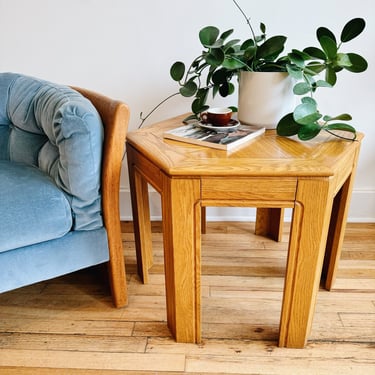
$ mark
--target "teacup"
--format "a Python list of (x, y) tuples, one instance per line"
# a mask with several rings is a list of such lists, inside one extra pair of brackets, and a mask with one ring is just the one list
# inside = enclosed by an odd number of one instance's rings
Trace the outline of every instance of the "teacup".
[(205, 112), (201, 114), (201, 117), (202, 121), (211, 124), (215, 126), (226, 126), (230, 122), (232, 115), (232, 110), (229, 108), (225, 107), (222, 107), (218, 108), (210, 108)]

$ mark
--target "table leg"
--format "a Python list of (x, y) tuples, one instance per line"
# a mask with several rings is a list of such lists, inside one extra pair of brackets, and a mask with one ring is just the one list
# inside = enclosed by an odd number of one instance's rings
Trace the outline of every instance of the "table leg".
[(177, 342), (199, 343), (201, 339), (200, 283), (201, 269), (200, 261), (201, 253), (201, 226), (200, 184), (199, 180), (193, 179), (186, 180), (182, 179), (175, 179), (164, 176), (162, 199), (163, 231), (164, 247), (164, 259), (168, 325)]
[(337, 269), (341, 254), (342, 246), (344, 238), (347, 218), (350, 203), (350, 199), (353, 186), (354, 176), (353, 172), (348, 178), (334, 199), (328, 237), (322, 275), (323, 280), (325, 280), (325, 286), (327, 290), (331, 290), (335, 281)]
[(304, 348), (310, 331), (315, 308), (316, 298), (319, 287), (326, 242), (332, 205), (332, 194), (329, 179), (299, 179), (291, 228), (283, 301), (280, 324), (279, 347)]
[(257, 235), (265, 236), (279, 242), (282, 240), (283, 229), (284, 215), (284, 208), (257, 208), (256, 218), (255, 233)]
[(152, 247), (152, 236), (149, 205), (148, 188), (147, 182), (137, 170), (135, 166), (134, 159), (136, 155), (132, 148), (128, 146), (127, 153), (129, 178), (132, 206), (133, 219), (135, 242), (138, 274), (142, 282), (146, 284), (148, 283), (148, 271), (151, 267), (153, 258)]

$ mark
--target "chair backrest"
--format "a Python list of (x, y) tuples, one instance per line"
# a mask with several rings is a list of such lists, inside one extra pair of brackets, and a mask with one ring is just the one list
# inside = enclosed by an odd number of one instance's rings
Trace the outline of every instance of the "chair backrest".
[(102, 170), (102, 202), (104, 225), (107, 230), (110, 257), (109, 266), (109, 274), (113, 301), (115, 305), (119, 307), (127, 304), (126, 284), (126, 280), (122, 240), (121, 235), (119, 191), (121, 169), (130, 114), (128, 106), (124, 103), (85, 89), (79, 88), (74, 88), (91, 101), (100, 114), (104, 127), (104, 140)]
[[(104, 215), (109, 222), (112, 216), (117, 216), (119, 208), (118, 200), (119, 196), (118, 192), (120, 183), (121, 168), (124, 155), (126, 136), (128, 128), (129, 118), (130, 114), (128, 106), (122, 102), (83, 88), (74, 87), (75, 90), (79, 92), (91, 102), (97, 110), (102, 120), (104, 128), (104, 138), (102, 168), (102, 194)], [(108, 213), (106, 211), (108, 205), (114, 207), (108, 207)]]
[(103, 226), (101, 207), (101, 172), (104, 134), (101, 118), (93, 104), (79, 93), (71, 88), (35, 78), (13, 73), (0, 73), (0, 158), (16, 162), (32, 165), (47, 173), (64, 192), (70, 201), (73, 215), (73, 230), (90, 230)]

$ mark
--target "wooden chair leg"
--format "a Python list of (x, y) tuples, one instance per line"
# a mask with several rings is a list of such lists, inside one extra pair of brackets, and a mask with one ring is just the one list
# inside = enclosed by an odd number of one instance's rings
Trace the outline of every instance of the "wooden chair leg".
[(109, 255), (110, 259), (108, 265), (108, 270), (113, 302), (116, 307), (121, 307), (127, 305), (127, 289), (126, 280), (125, 263), (121, 232), (121, 226), (119, 212), (116, 213), (116, 209), (112, 210), (112, 215), (108, 215), (106, 208), (105, 212), (107, 213), (104, 217), (107, 231), (109, 250)]

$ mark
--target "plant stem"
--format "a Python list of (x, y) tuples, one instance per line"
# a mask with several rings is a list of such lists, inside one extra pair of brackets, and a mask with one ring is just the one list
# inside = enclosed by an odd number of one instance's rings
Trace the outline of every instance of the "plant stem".
[[(256, 47), (257, 50), (258, 48), (258, 46), (255, 33), (253, 28), (250, 22), (250, 17), (248, 17), (237, 2), (238, 1), (234, 0), (233, 1), (235, 5), (239, 10), (244, 17), (251, 31), (252, 36)], [(255, 71), (256, 70), (254, 66), (255, 60), (256, 59), (253, 59), (251, 68), (248, 70), (253, 71)]]
[[(198, 62), (199, 65), (199, 63), (203, 58), (203, 57), (201, 54), (199, 57), (195, 58), (193, 62), (190, 65), (186, 72), (185, 76), (184, 83), (182, 86), (187, 83), (189, 77), (192, 73), (196, 72), (197, 76), (198, 74), (199, 76), (202, 69), (203, 68), (197, 69), (198, 68), (193, 68), (193, 65)], [(199, 74), (197, 73), (199, 70)]]
[[(253, 67), (251, 67), (245, 63), (240, 59), (238, 59), (238, 58), (234, 56), (230, 56), (231, 58), (232, 59), (240, 63), (245, 64), (245, 65), (249, 72), (250, 71), (254, 71)], [(231, 79), (226, 80), (229, 82), (230, 80)]]
[(163, 100), (158, 104), (144, 117), (142, 117), (142, 111), (140, 114), (141, 123), (140, 124), (138, 127), (138, 129), (142, 127), (145, 121), (150, 117), (153, 112), (157, 110), (160, 106), (171, 98), (175, 96), (181, 94), (178, 92), (175, 93), (170, 95)]
[(251, 31), (253, 38), (253, 39), (256, 44), (256, 37), (254, 31), (250, 22), (250, 17), (248, 17), (239, 5), (236, 0), (233, 0), (234, 3), (239, 10), (242, 14), (246, 20), (246, 22), (248, 25)]
[(341, 136), (323, 127), (322, 129), (329, 133), (330, 134), (338, 138), (349, 141), (356, 141), (357, 135), (358, 134), (354, 133), (354, 137), (352, 138)]

